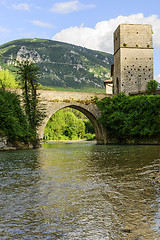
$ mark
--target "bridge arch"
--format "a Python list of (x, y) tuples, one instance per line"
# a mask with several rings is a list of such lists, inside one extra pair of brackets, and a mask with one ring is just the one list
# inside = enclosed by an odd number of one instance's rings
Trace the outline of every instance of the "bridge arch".
[(97, 144), (104, 144), (105, 142), (106, 137), (105, 134), (105, 130), (104, 128), (97, 120), (101, 113), (95, 105), (93, 107), (93, 104), (88, 104), (88, 105), (75, 102), (76, 101), (73, 101), (69, 103), (63, 102), (50, 102), (47, 104), (46, 117), (41, 125), (38, 130), (38, 134), (40, 139), (43, 139), (43, 136), (45, 128), (47, 123), (51, 117), (53, 115), (58, 111), (64, 108), (68, 108), (66, 107), (72, 108), (78, 110), (84, 114), (90, 120), (93, 125), (95, 132)]

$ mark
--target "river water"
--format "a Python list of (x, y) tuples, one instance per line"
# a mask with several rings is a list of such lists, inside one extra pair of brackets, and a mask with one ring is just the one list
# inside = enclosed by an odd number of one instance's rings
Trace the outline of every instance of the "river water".
[(143, 239), (145, 240), (160, 239), (160, 150), (160, 146), (124, 146), (112, 145), (106, 146), (82, 142), (84, 143), (45, 143), (41, 149), (32, 150), (0, 152), (0, 181), (1, 185), (0, 202), (0, 239), (14, 240), (19, 239), (41, 239), (98, 240), (118, 240), (125, 239), (138, 240)]

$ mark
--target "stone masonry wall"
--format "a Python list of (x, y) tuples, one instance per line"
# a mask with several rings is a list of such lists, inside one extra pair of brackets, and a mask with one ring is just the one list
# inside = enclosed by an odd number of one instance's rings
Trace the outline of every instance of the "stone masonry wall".
[(121, 24), (114, 33), (114, 77), (113, 75), (115, 94), (122, 92), (127, 94), (137, 92), (145, 91), (147, 82), (153, 79), (153, 58), (152, 27), (151, 25), (133, 24)]

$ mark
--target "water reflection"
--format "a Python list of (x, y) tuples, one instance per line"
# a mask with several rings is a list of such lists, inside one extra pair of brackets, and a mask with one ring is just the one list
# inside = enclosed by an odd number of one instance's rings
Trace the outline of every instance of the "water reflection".
[(28, 151), (4, 152), (0, 154), (0, 178), (2, 186), (0, 202), (1, 215), (0, 216), (1, 239), (81, 239), (85, 240), (108, 239), (146, 239), (150, 240), (155, 239), (159, 239), (160, 229), (159, 213), (160, 205), (159, 185), (160, 155), (159, 146), (100, 146), (89, 143), (59, 143), (49, 144), (45, 143), (43, 149), (38, 150)]

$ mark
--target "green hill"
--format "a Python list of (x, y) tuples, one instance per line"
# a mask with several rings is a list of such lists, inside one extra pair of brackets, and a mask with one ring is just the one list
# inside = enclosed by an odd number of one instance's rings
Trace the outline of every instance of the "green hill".
[(13, 63), (15, 59), (20, 60), (20, 59), (28, 57), (34, 60), (40, 68), (42, 75), (40, 82), (43, 86), (51, 87), (58, 90), (64, 90), (99, 91), (104, 90), (104, 86), (103, 82), (110, 77), (110, 67), (113, 62), (113, 55), (106, 53), (91, 50), (81, 47), (69, 44), (56, 41), (41, 39), (20, 39), (1, 45), (0, 46), (0, 53), (2, 56), (0, 59), (0, 64), (1, 68), (7, 68), (13, 71)]

